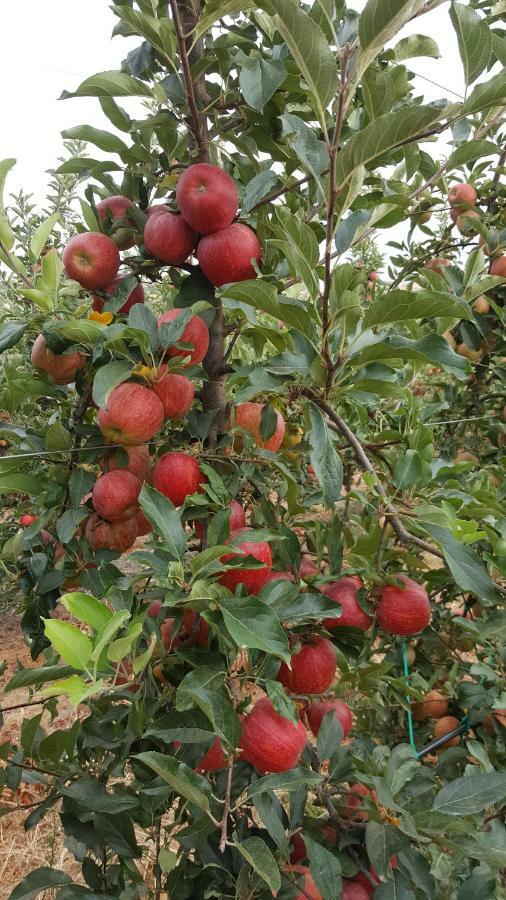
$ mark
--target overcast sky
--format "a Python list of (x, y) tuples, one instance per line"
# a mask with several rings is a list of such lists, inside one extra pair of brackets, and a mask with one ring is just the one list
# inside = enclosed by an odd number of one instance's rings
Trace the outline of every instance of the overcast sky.
[[(136, 39), (110, 36), (116, 20), (106, 0), (87, 0), (84, 6), (76, 0), (24, 0), (2, 9), (2, 34), (0, 60), (0, 83), (2, 87), (2, 127), (0, 133), (0, 158), (15, 157), (18, 163), (7, 184), (7, 193), (22, 188), (40, 199), (44, 198), (49, 177), (47, 171), (61, 154), (61, 131), (81, 123), (112, 129), (95, 98), (86, 98), (58, 101), (61, 91), (74, 89), (83, 79), (96, 72), (117, 68), (128, 51), (140, 41)], [(445, 87), (437, 87), (420, 78), (416, 82), (417, 89), (428, 100), (449, 96), (450, 89), (461, 95), (464, 91), (463, 75), (455, 37), (448, 15), (448, 3), (416, 20), (404, 29), (403, 34), (426, 33), (438, 42), (442, 56), (440, 60), (421, 58), (410, 61), (411, 69)], [(137, 100), (120, 100), (128, 109)], [(364, 4), (356, 1), (355, 8), (360, 9)]]

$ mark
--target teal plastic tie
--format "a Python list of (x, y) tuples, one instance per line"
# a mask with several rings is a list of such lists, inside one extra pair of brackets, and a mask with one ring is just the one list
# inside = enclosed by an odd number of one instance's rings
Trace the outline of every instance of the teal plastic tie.
[[(409, 705), (407, 712), (408, 729), (409, 737), (409, 743), (416, 753), (416, 748), (414, 736), (413, 718), (411, 708), (411, 698), (409, 694), (407, 694), (406, 699)], [(402, 650), (404, 674), (408, 680), (409, 677), (409, 666), (407, 654), (407, 647), (406, 640), (403, 638), (402, 646)]]

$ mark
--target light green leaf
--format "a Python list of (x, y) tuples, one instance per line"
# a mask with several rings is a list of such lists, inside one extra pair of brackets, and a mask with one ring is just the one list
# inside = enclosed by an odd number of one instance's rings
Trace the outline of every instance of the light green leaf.
[(58, 222), (60, 213), (56, 212), (43, 221), (34, 232), (31, 238), (30, 244), (30, 248), (35, 260), (37, 261), (46, 242), (53, 229), (54, 225)]
[(163, 539), (165, 548), (175, 560), (182, 559), (186, 549), (186, 540), (179, 513), (168, 499), (154, 488), (145, 483), (139, 497), (140, 506), (146, 516), (152, 523)]
[(484, 157), (497, 154), (500, 152), (498, 144), (491, 141), (484, 140), (478, 141), (473, 140), (465, 142), (458, 147), (450, 156), (447, 163), (447, 167), (449, 171), (460, 166), (473, 162)]
[(361, 51), (357, 64), (357, 73), (358, 77), (364, 72), (386, 43), (397, 35), (404, 24), (410, 20), (424, 5), (424, 0), (368, 0), (368, 1), (360, 16), (358, 29)]
[(328, 507), (332, 507), (340, 498), (343, 479), (343, 473), (342, 464), (336, 450), (334, 440), (321, 412), (313, 403), (309, 402), (307, 408), (309, 419), (309, 427), (307, 431), (307, 438), (310, 448), (310, 460), (322, 491), (324, 504)]
[(99, 338), (106, 327), (99, 323), (82, 319), (84, 320), (69, 320), (61, 323), (53, 322), (50, 323), (50, 330), (57, 335), (75, 343), (91, 347)]
[(3, 194), (6, 180), (9, 171), (13, 168), (16, 163), (16, 158), (8, 158), (0, 161), (0, 214), (4, 212)]
[(241, 207), (243, 214), (246, 214), (252, 210), (254, 206), (266, 197), (278, 180), (278, 176), (272, 169), (266, 169), (261, 171), (251, 179), (245, 187), (243, 193)]
[(421, 57), (440, 58), (441, 55), (437, 43), (430, 37), (419, 33), (414, 35), (410, 35), (400, 40), (396, 45), (394, 49), (395, 59), (399, 61), (416, 57)]
[(120, 629), (131, 617), (131, 613), (127, 610), (119, 610), (113, 614), (110, 620), (105, 626), (98, 637), (92, 653), (91, 658), (96, 664), (99, 661), (102, 654), (105, 649), (112, 640), (114, 636)]
[(454, 537), (449, 529), (437, 525), (420, 522), (421, 527), (441, 546), (446, 562), (456, 582), (463, 590), (471, 591), (481, 600), (485, 600), (490, 604), (495, 605), (498, 601), (498, 592), (484, 565), (475, 551), (470, 547), (459, 543)]
[(460, 111), (460, 116), (467, 116), (475, 113), (492, 106), (500, 106), (506, 104), (506, 70), (504, 69), (483, 84), (478, 84), (467, 99), (461, 106)]
[(422, 460), (417, 450), (408, 449), (403, 457), (396, 464), (393, 475), (393, 481), (396, 487), (401, 491), (405, 491), (417, 483), (422, 476), (423, 471)]
[(284, 207), (276, 207), (276, 219), (271, 222), (271, 227), (277, 238), (271, 242), (274, 246), (278, 247), (286, 258), (290, 269), (293, 274), (302, 278), (311, 296), (316, 297), (319, 291), (319, 283), (316, 268), (319, 258), (318, 242), (312, 229), (297, 216)]
[(94, 75), (82, 82), (76, 90), (72, 92), (63, 91), (60, 99), (65, 99), (84, 96), (95, 97), (109, 96), (114, 97), (136, 96), (141, 97), (154, 97), (152, 89), (145, 83), (125, 73), (112, 70), (108, 70)]
[(70, 623), (53, 619), (44, 619), (44, 633), (62, 659), (77, 670), (85, 670), (89, 661), (93, 649), (91, 640), (77, 627)]
[(109, 622), (113, 615), (110, 609), (105, 604), (94, 597), (80, 592), (71, 592), (60, 596), (60, 603), (67, 609), (69, 613), (92, 627), (95, 631), (100, 632), (103, 627)]
[(506, 797), (506, 774), (498, 772), (492, 773), (482, 773), (458, 778), (445, 785), (435, 798), (432, 809), (448, 815), (453, 816), (465, 816), (479, 813), (488, 807), (496, 804), (500, 805)]
[(147, 751), (136, 755), (133, 758), (143, 763), (151, 769), (168, 784), (178, 795), (182, 796), (203, 810), (209, 810), (211, 792), (209, 784), (204, 777), (194, 772), (189, 766), (169, 755), (153, 751)]
[(39, 289), (21, 288), (20, 293), (27, 299), (43, 310), (50, 311), (53, 307), (52, 299), (48, 293)]
[(166, 17), (157, 18), (143, 12), (139, 12), (122, 3), (112, 7), (117, 16), (127, 23), (135, 33), (145, 38), (161, 55), (164, 59), (170, 63), (175, 55), (176, 39), (172, 22)]
[(253, 648), (265, 651), (289, 663), (291, 656), (286, 635), (277, 616), (271, 607), (257, 598), (252, 596), (243, 598), (219, 599), (218, 605), (222, 613), (225, 624), (232, 638), (239, 648)]
[(23, 669), (16, 673), (9, 681), (4, 689), (5, 693), (21, 688), (39, 685), (52, 681), (58, 680), (73, 674), (73, 668), (68, 666), (58, 665)]
[(106, 408), (108, 397), (112, 390), (122, 383), (128, 380), (132, 373), (132, 363), (126, 360), (115, 360), (99, 368), (94, 378), (92, 392), (92, 397), (95, 404), (100, 408)]
[(38, 477), (22, 473), (18, 474), (12, 474), (0, 475), (0, 494), (9, 493), (17, 493), (28, 494), (32, 496), (37, 496), (43, 490), (44, 486)]
[[(259, 875), (261, 879), (267, 883), (274, 897), (281, 887), (281, 875), (275, 858), (265, 842), (259, 837), (253, 836), (246, 839), (239, 843), (236, 841), (235, 846), (253, 869)], [(236, 834), (234, 839), (238, 840)]]
[(312, 336), (312, 320), (309, 305), (295, 298), (278, 295), (276, 286), (260, 280), (248, 280), (235, 283), (222, 289), (222, 295), (227, 298), (250, 305), (257, 309), (270, 315), (277, 321), (282, 321), (301, 332), (308, 337)]
[(82, 141), (93, 144), (105, 152), (112, 153), (124, 154), (128, 155), (128, 147), (119, 137), (104, 130), (98, 129), (88, 125), (79, 125), (62, 132), (62, 137), (66, 139)]
[(263, 792), (277, 791), (290, 792), (294, 792), (299, 790), (303, 786), (313, 787), (321, 783), (324, 777), (302, 766), (298, 766), (293, 769), (286, 772), (266, 775), (249, 785), (247, 789), (247, 796), (250, 798), (254, 797)]
[(363, 326), (364, 330), (375, 326), (409, 320), (419, 321), (425, 318), (447, 317), (471, 320), (473, 316), (467, 304), (455, 296), (435, 291), (424, 291), (412, 292), (394, 289), (371, 303), (368, 308), (363, 320)]
[(464, 294), (464, 298), (468, 304), (481, 295), (486, 293), (505, 281), (505, 279), (498, 276), (485, 276), (465, 287)]
[(450, 7), (449, 14), (457, 36), (460, 55), (463, 65), (466, 85), (472, 83), (488, 65), (492, 52), (492, 33), (483, 18), (478, 15), (472, 7), (453, 2)]
[(256, 6), (256, 2), (248, 2), (248, 0), (210, 0), (206, 4), (197, 24), (193, 36), (194, 42), (208, 30), (217, 21), (221, 18), (227, 16), (234, 16), (239, 13), (242, 13)]
[(79, 676), (73, 675), (66, 679), (58, 681), (41, 690), (40, 694), (46, 697), (59, 696), (63, 694), (67, 695), (71, 704), (76, 707), (86, 699), (102, 691), (104, 684), (103, 680), (87, 682)]
[(262, 112), (267, 103), (285, 79), (286, 75), (285, 66), (281, 60), (273, 59), (264, 59), (252, 53), (248, 57), (243, 53), (236, 58), (240, 68), (239, 81), (240, 88), (247, 104), (254, 109)]
[(315, 110), (323, 126), (325, 122), (325, 110), (331, 99), (336, 96), (338, 83), (336, 60), (322, 31), (304, 10), (291, 0), (264, 0), (257, 5), (274, 18), (275, 25), (289, 49), (310, 90)]
[(134, 645), (142, 633), (142, 623), (138, 622), (131, 622), (125, 636), (112, 641), (107, 648), (107, 656), (108, 660), (114, 663), (118, 663), (128, 655), (129, 655)]

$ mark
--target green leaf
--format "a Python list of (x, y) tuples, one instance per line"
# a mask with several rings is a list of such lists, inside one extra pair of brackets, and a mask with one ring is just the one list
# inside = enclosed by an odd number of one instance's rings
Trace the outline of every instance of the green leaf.
[(88, 125), (83, 124), (61, 132), (64, 139), (75, 140), (93, 144), (105, 152), (109, 153), (128, 154), (129, 148), (122, 140), (115, 135), (104, 130), (98, 129)]
[(72, 706), (76, 707), (86, 699), (103, 690), (105, 683), (101, 680), (88, 682), (78, 675), (73, 675), (65, 679), (56, 682), (41, 690), (41, 695), (46, 697), (59, 696), (63, 694), (67, 695)]
[(302, 278), (311, 296), (316, 297), (319, 291), (319, 283), (316, 268), (319, 258), (318, 242), (312, 229), (297, 216), (284, 207), (276, 207), (276, 219), (271, 223), (271, 227), (277, 239), (270, 241), (274, 246), (278, 247), (286, 258), (292, 273)]
[(167, 62), (172, 63), (176, 48), (176, 39), (172, 22), (166, 17), (156, 18), (143, 12), (139, 12), (123, 4), (112, 7), (117, 16), (127, 23), (132, 28), (133, 32), (145, 38), (159, 53)]
[(396, 464), (393, 475), (393, 481), (396, 487), (401, 491), (405, 491), (416, 484), (421, 479), (423, 472), (423, 466), (422, 459), (418, 451), (413, 449), (408, 449), (403, 457)]
[(254, 797), (263, 792), (277, 791), (292, 792), (298, 791), (300, 787), (305, 786), (312, 787), (321, 783), (324, 777), (302, 766), (298, 766), (293, 769), (282, 773), (266, 775), (249, 785), (247, 789), (247, 796), (250, 798)]
[(156, 489), (144, 482), (139, 499), (141, 508), (146, 516), (152, 523), (164, 541), (164, 547), (174, 560), (182, 559), (186, 549), (186, 540), (179, 513), (170, 501)]
[(424, 132), (428, 127), (444, 117), (444, 111), (434, 107), (422, 106), (403, 108), (378, 117), (363, 129), (349, 138), (342, 152), (338, 155), (336, 169), (336, 182), (341, 186), (348, 180), (356, 168), (360, 165), (366, 165), (375, 159), (404, 142), (411, 139), (415, 140), (416, 136)]
[(432, 809), (450, 816), (465, 816), (480, 813), (489, 806), (500, 805), (506, 797), (506, 774), (498, 772), (492, 773), (482, 773), (458, 778), (445, 785), (435, 798)]
[(500, 152), (497, 144), (486, 140), (473, 140), (461, 144), (450, 156), (447, 163), (447, 167), (449, 171), (460, 166), (468, 164), (486, 156), (495, 155)]
[(326, 598), (324, 594), (306, 592), (304, 591), (297, 596), (295, 600), (286, 603), (281, 595), (280, 600), (274, 599), (273, 605), (278, 615), (282, 622), (292, 624), (297, 624), (301, 622), (314, 620), (319, 621), (326, 617), (331, 617), (336, 614), (336, 606), (335, 602)]
[(366, 826), (366, 834), (365, 834), (367, 854), (371, 864), (377, 871), (379, 875), (385, 875), (388, 869), (391, 857), (397, 853), (403, 846), (408, 843), (408, 839), (400, 833), (395, 831), (392, 827), (375, 822), (368, 822)]
[(221, 18), (227, 16), (233, 16), (239, 13), (242, 13), (258, 5), (254, 2), (248, 2), (248, 0), (210, 0), (206, 4), (197, 24), (193, 36), (194, 43), (201, 36), (217, 21)]
[(7, 349), (9, 349), (16, 345), (21, 339), (27, 327), (27, 323), (16, 323), (8, 323), (4, 325), (0, 332), (0, 353)]
[(113, 613), (111, 618), (102, 630), (96, 641), (91, 658), (97, 664), (104, 651), (111, 641), (114, 636), (131, 617), (131, 613), (127, 610), (123, 609)]
[(30, 246), (31, 251), (36, 261), (39, 259), (41, 252), (45, 245), (48, 238), (52, 231), (54, 226), (59, 219), (59, 213), (57, 212), (50, 216), (38, 226), (31, 237)]
[(293, 114), (286, 113), (278, 117), (282, 127), (282, 135), (290, 145), (305, 170), (311, 174), (318, 183), (323, 194), (323, 187), (320, 176), (329, 165), (328, 154), (324, 143), (319, 140), (314, 130), (305, 123), (300, 117)]
[(117, 129), (126, 133), (130, 133), (132, 126), (132, 120), (128, 114), (110, 97), (100, 97), (99, 102), (102, 110), (106, 116)]
[(271, 316), (277, 321), (282, 321), (309, 337), (312, 332), (312, 320), (307, 304), (295, 298), (279, 295), (275, 286), (264, 281), (258, 280), (247, 280), (232, 284), (222, 289), (222, 296), (241, 303), (245, 303)]
[(116, 360), (100, 367), (95, 375), (93, 383), (92, 396), (94, 403), (100, 408), (106, 408), (108, 397), (112, 390), (120, 384), (128, 380), (132, 373), (132, 363), (126, 360)]
[(218, 605), (222, 613), (226, 627), (237, 646), (262, 650), (289, 663), (291, 656), (289, 651), (287, 637), (276, 614), (272, 608), (256, 597), (252, 596), (218, 600)]
[(23, 669), (15, 674), (9, 681), (4, 689), (6, 693), (22, 688), (35, 686), (66, 677), (75, 671), (71, 666), (56, 665), (51, 666)]
[(95, 813), (93, 817), (93, 823), (98, 835), (107, 846), (121, 858), (126, 859), (138, 858), (142, 855), (141, 851), (136, 841), (132, 820), (127, 815), (111, 815)]
[(91, 347), (100, 337), (107, 326), (88, 320), (67, 320), (69, 321), (59, 323), (51, 322), (49, 330), (53, 333), (74, 343)]
[(6, 180), (9, 171), (13, 168), (16, 163), (16, 158), (7, 158), (7, 159), (0, 161), (0, 213), (4, 212), (3, 194)]
[(23, 474), (9, 474), (0, 476), (0, 494), (5, 493), (17, 493), (28, 494), (32, 496), (37, 496), (43, 488), (43, 484), (41, 484), (41, 480), (35, 476)]
[(341, 864), (336, 856), (323, 846), (312, 839), (305, 832), (304, 841), (307, 850), (309, 861), (309, 867), (316, 886), (325, 900), (340, 900), (342, 893)]
[(410, 320), (420, 321), (421, 319), (443, 317), (472, 320), (472, 313), (467, 304), (458, 298), (442, 292), (430, 291), (419, 291), (415, 293), (398, 289), (394, 289), (369, 305), (363, 320), (363, 326), (364, 330), (375, 326)]
[(49, 889), (55, 888), (73, 883), (70, 876), (59, 870), (49, 867), (44, 866), (33, 871), (22, 880), (14, 889), (10, 894), (8, 900), (32, 900), (42, 892)]
[(285, 66), (281, 60), (273, 59), (264, 59), (252, 53), (247, 57), (243, 52), (237, 55), (236, 60), (240, 68), (239, 81), (240, 88), (247, 104), (254, 109), (262, 112), (264, 107), (285, 79), (286, 75)]
[(470, 115), (492, 106), (500, 106), (506, 104), (506, 70), (504, 69), (483, 84), (478, 84), (467, 99), (462, 105), (459, 113), (462, 117)]
[(272, 169), (266, 169), (261, 171), (250, 180), (244, 189), (242, 198), (241, 209), (244, 215), (251, 211), (255, 205), (263, 199), (275, 185), (278, 179), (278, 175)]
[(62, 659), (77, 670), (85, 670), (90, 659), (92, 651), (92, 642), (79, 628), (67, 622), (51, 619), (44, 619), (44, 633)]
[(72, 616), (79, 619), (92, 627), (96, 632), (100, 632), (109, 622), (113, 614), (107, 606), (94, 597), (81, 592), (71, 592), (60, 596), (60, 602)]
[(200, 808), (205, 810), (209, 809), (211, 793), (210, 787), (205, 778), (195, 772), (187, 765), (171, 756), (154, 751), (147, 751), (136, 755), (132, 758), (143, 763), (157, 773), (178, 795), (182, 796)]
[(464, 590), (471, 591), (481, 600), (485, 600), (494, 605), (499, 601), (498, 593), (492, 580), (476, 552), (470, 547), (459, 543), (453, 536), (450, 530), (441, 526), (424, 522), (420, 522), (421, 527), (441, 546), (446, 562), (457, 584)]
[(492, 52), (492, 34), (484, 19), (479, 16), (472, 7), (453, 2), (449, 9), (450, 18), (457, 36), (460, 55), (463, 65), (466, 85), (470, 84), (487, 68)]
[(226, 694), (223, 683), (224, 673), (218, 671), (207, 666), (201, 666), (200, 668), (187, 674), (178, 686), (176, 697), (176, 709), (183, 712), (197, 705), (211, 721), (215, 733), (233, 748), (237, 747), (240, 737), (240, 723), (239, 718), (230, 703)]
[(345, 219), (340, 222), (335, 234), (335, 244), (337, 252), (341, 255), (351, 246), (353, 242), (365, 229), (371, 218), (371, 211), (366, 209), (360, 209), (354, 211)]
[(275, 858), (265, 842), (261, 838), (253, 836), (245, 839), (241, 842), (235, 842), (235, 846), (253, 869), (269, 887), (273, 895), (277, 893), (281, 886), (281, 875)]
[(336, 61), (322, 31), (306, 12), (291, 0), (263, 0), (258, 6), (273, 16), (275, 25), (289, 49), (310, 90), (314, 106), (322, 125), (325, 121), (325, 110), (329, 102), (337, 93), (338, 82)]
[(363, 72), (374, 59), (386, 43), (397, 35), (405, 23), (409, 21), (424, 4), (424, 0), (368, 0), (359, 18), (358, 32), (360, 44), (362, 51), (357, 63), (359, 73)]
[(360, 367), (376, 361), (382, 361), (397, 367), (403, 367), (408, 360), (428, 360), (440, 366), (461, 380), (465, 379), (471, 370), (469, 362), (463, 357), (453, 351), (445, 339), (435, 334), (425, 336), (417, 341), (398, 335), (381, 336), (377, 344), (370, 343), (370, 333), (366, 332), (362, 337), (367, 340), (367, 345), (349, 356), (348, 362), (355, 367)]
[(73, 445), (73, 441), (72, 436), (68, 430), (59, 422), (55, 422), (47, 428), (44, 440), (44, 448), (50, 451), (57, 450), (69, 450)]
[(154, 96), (152, 89), (145, 83), (125, 73), (112, 70), (95, 74), (81, 83), (75, 91), (71, 92), (64, 91), (59, 99), (66, 99), (85, 96), (92, 97), (123, 97), (127, 96), (150, 97)]
[(420, 34), (416, 34), (407, 36), (399, 41), (394, 48), (395, 59), (399, 61), (415, 57), (428, 57), (438, 59), (441, 55), (437, 44), (431, 37)]
[(307, 438), (310, 448), (310, 460), (322, 491), (324, 504), (328, 507), (332, 507), (340, 498), (343, 479), (343, 473), (342, 464), (336, 450), (334, 440), (321, 412), (313, 403), (309, 402), (307, 407), (309, 418), (309, 427), (307, 431)]
[(374, 894), (375, 900), (416, 900), (415, 895), (411, 889), (403, 874), (399, 872), (395, 872), (393, 881), (383, 882), (376, 887)]
[(214, 729), (207, 717), (200, 709), (191, 709), (183, 712), (172, 711), (167, 715), (156, 720), (144, 733), (143, 738), (156, 738), (169, 745), (176, 740), (182, 743), (203, 743), (215, 735)]

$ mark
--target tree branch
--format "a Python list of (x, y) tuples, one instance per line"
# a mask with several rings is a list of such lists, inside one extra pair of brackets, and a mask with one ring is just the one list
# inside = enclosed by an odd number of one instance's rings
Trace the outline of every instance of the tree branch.
[(309, 399), (323, 411), (351, 446), (358, 461), (364, 470), (375, 476), (376, 480), (376, 490), (382, 498), (386, 516), (390, 521), (399, 541), (408, 546), (414, 545), (427, 552), (444, 560), (444, 555), (437, 547), (413, 534), (404, 526), (395, 508), (388, 498), (387, 494), (361, 443), (357, 437), (340, 417), (324, 399), (320, 398), (316, 392), (309, 388), (305, 388), (300, 392)]
[(219, 847), (221, 853), (224, 852), (227, 841), (227, 831), (228, 817), (230, 812), (231, 800), (232, 777), (233, 773), (233, 759), (231, 758), (228, 764), (227, 780), (225, 796), (225, 802), (224, 809), (220, 825), (221, 831), (221, 835)]
[[(184, 80), (185, 91), (191, 115), (191, 130), (194, 137), (198, 153), (197, 157), (198, 161), (204, 161), (208, 154), (208, 137), (205, 133), (205, 126), (198, 108), (193, 79), (191, 74), (189, 54), (179, 10), (179, 6), (185, 7), (185, 3), (179, 3), (175, 0), (169, 0), (178, 44)], [(195, 22), (189, 23), (193, 28), (196, 23), (196, 17), (191, 9)]]

